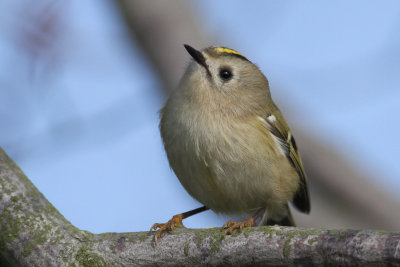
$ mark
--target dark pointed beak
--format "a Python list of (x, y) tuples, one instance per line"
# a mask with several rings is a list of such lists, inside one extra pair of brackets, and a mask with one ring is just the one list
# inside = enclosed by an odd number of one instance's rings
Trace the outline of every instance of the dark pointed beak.
[(186, 44), (184, 44), (184, 46), (187, 51), (198, 64), (206, 68), (207, 72), (209, 73), (208, 67), (206, 63), (206, 60), (204, 56), (201, 52)]

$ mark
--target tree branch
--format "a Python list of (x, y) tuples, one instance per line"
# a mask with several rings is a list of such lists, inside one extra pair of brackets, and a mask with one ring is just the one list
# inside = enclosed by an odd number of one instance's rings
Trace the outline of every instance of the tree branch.
[(190, 229), (180, 228), (169, 234), (164, 235), (156, 247), (153, 242), (153, 236), (145, 232), (131, 233), (105, 233), (96, 235), (89, 232), (80, 230), (72, 225), (48, 202), (0, 147), (0, 266), (120, 266), (143, 265), (183, 265), (214, 264), (223, 265), (266, 264), (277, 265), (300, 264), (312, 264), (353, 265), (385, 263), (400, 264), (400, 232), (389, 232), (366, 230), (338, 230), (306, 229), (274, 226), (245, 229), (240, 235), (228, 236), (224, 241), (222, 228), (200, 229)]

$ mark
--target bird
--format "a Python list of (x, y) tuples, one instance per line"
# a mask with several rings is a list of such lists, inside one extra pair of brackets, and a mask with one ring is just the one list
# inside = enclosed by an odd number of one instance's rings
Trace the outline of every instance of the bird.
[(295, 208), (304, 213), (310, 213), (310, 201), (307, 178), (295, 139), (279, 109), (272, 99), (268, 80), (258, 67), (243, 55), (235, 50), (222, 46), (211, 46), (199, 51), (185, 43), (184, 47), (192, 58), (177, 87), (170, 95), (160, 111), (160, 132), (170, 166), (185, 189), (193, 198), (202, 203), (202, 207), (173, 216), (167, 223), (156, 223), (150, 228), (150, 232), (155, 231), (155, 244), (162, 233), (183, 225), (182, 220), (197, 213), (210, 209), (216, 213), (233, 216), (250, 216), (246, 220), (238, 222), (229, 221), (223, 225), (225, 236), (245, 227), (268, 225), (296, 226), (288, 205), (290, 201)]

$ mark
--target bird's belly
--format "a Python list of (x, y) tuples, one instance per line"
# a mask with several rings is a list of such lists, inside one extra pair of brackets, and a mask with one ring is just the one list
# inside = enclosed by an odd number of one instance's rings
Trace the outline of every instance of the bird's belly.
[(247, 128), (237, 129), (231, 127), (227, 128), (220, 127), (216, 130), (209, 127), (207, 133), (188, 138), (187, 134), (176, 139), (174, 152), (167, 150), (167, 154), (173, 153), (172, 157), (179, 160), (170, 161), (171, 165), (180, 181), (187, 191), (197, 200), (216, 212), (232, 214), (251, 213), (262, 207), (273, 209), (282, 205), (291, 199), (298, 186), (298, 177), (296, 173), (284, 157), (276, 154), (273, 149), (267, 149), (264, 134)]

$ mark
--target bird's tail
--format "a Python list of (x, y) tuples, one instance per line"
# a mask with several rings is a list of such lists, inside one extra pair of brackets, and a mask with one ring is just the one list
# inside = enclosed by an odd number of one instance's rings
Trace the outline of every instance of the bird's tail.
[(257, 224), (257, 226), (273, 225), (288, 226), (296, 226), (295, 222), (292, 215), (289, 207), (287, 203), (284, 207), (277, 212), (273, 214), (268, 214), (268, 211), (265, 211), (263, 217)]

